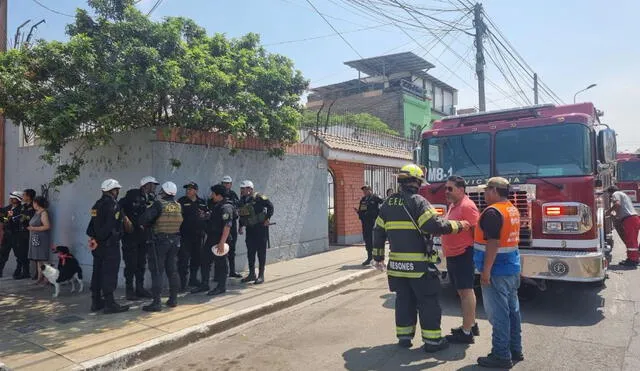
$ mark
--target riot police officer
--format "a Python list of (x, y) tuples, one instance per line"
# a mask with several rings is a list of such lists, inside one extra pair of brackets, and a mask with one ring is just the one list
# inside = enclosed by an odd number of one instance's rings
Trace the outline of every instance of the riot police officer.
[(239, 216), (237, 211), (240, 203), (240, 200), (237, 194), (231, 188), (234, 180), (228, 174), (222, 178), (221, 184), (224, 185), (227, 190), (227, 200), (234, 206), (234, 213), (231, 231), (231, 239), (229, 243), (230, 247), (229, 252), (227, 255), (229, 264), (229, 277), (236, 278), (241, 278), (242, 276), (236, 272), (235, 265), (236, 246), (238, 237), (238, 220)]
[(105, 314), (125, 312), (130, 308), (126, 305), (122, 306), (116, 303), (113, 294), (117, 286), (117, 281), (121, 257), (119, 244), (123, 233), (123, 216), (119, 205), (116, 201), (121, 187), (118, 181), (114, 179), (107, 179), (102, 183), (101, 188), (103, 195), (94, 205), (91, 210), (91, 219), (86, 232), (90, 239), (89, 244), (93, 257), (93, 270), (91, 282), (92, 301), (91, 310), (93, 312), (103, 309)]
[(441, 333), (441, 310), (438, 299), (440, 288), (439, 274), (436, 267), (439, 257), (433, 249), (431, 234), (447, 234), (458, 233), (471, 227), (467, 221), (448, 221), (440, 217), (425, 198), (417, 193), (423, 181), (424, 173), (417, 165), (411, 164), (403, 167), (397, 177), (401, 192), (391, 195), (382, 205), (374, 230), (373, 257), (379, 269), (384, 269), (385, 251), (385, 240), (389, 240), (390, 247), (389, 262), (387, 269), (390, 290), (396, 292), (395, 316), (396, 322), (396, 333), (401, 347), (410, 347), (416, 330), (416, 313), (419, 313), (420, 324), (425, 352), (433, 352), (446, 348), (448, 343)]
[(140, 224), (152, 227), (152, 242), (149, 246), (148, 257), (149, 268), (152, 275), (152, 288), (153, 302), (143, 307), (143, 311), (156, 312), (161, 311), (161, 303), (160, 299), (163, 281), (163, 275), (165, 271), (169, 282), (169, 298), (165, 304), (170, 307), (177, 307), (177, 295), (180, 283), (177, 268), (177, 256), (180, 246), (180, 228), (183, 222), (181, 206), (175, 199), (178, 187), (171, 181), (161, 184), (160, 200), (155, 200), (151, 206), (140, 216)]
[[(264, 276), (266, 260), (266, 252), (268, 241), (268, 227), (270, 223), (270, 219), (274, 212), (274, 207), (270, 200), (265, 195), (255, 192), (253, 182), (246, 180), (241, 183), (241, 197), (239, 210), (240, 222), (240, 228), (239, 233), (242, 235), (246, 227), (246, 240), (249, 270), (249, 275), (240, 281), (246, 283), (252, 281), (256, 284), (260, 284), (264, 282)], [(256, 254), (258, 255), (259, 267), (259, 273), (257, 279), (255, 275), (255, 258)]]
[[(139, 219), (142, 214), (155, 200), (155, 188), (159, 183), (154, 177), (146, 176), (141, 179), (139, 188), (128, 190), (124, 198), (120, 199), (120, 205), (125, 215), (133, 224), (133, 230), (129, 233), (124, 233), (122, 251), (125, 264), (124, 272), (126, 285), (126, 296), (127, 300), (135, 300), (138, 298), (151, 298), (152, 296), (144, 287), (145, 268), (148, 246), (152, 238), (151, 233), (145, 225), (140, 223)], [(134, 291), (133, 281), (135, 276), (136, 287)]]
[[(230, 244), (232, 223), (234, 211), (233, 205), (227, 198), (227, 188), (220, 184), (211, 187), (211, 213), (210, 218), (207, 224), (207, 238), (203, 249), (202, 266), (202, 286), (191, 291), (194, 293), (208, 291), (207, 295), (213, 296), (226, 292), (226, 283), (229, 268), (227, 258), (224, 252), (224, 243)], [(212, 261), (214, 264), (215, 281), (218, 283), (216, 288), (209, 291), (209, 275)], [(218, 254), (214, 255), (212, 249), (216, 249)]]
[[(198, 185), (194, 182), (190, 182), (182, 187), (186, 189), (186, 195), (177, 200), (182, 208), (183, 221), (180, 230), (181, 238), (180, 249), (178, 255), (178, 272), (181, 282), (181, 291), (186, 290), (187, 286), (196, 287), (200, 286), (200, 282), (197, 279), (197, 275), (201, 262), (201, 253), (204, 237), (205, 220), (208, 218), (208, 208), (206, 202), (198, 196)], [(187, 274), (189, 270), (189, 279), (187, 284)]]
[(360, 201), (359, 206), (356, 210), (362, 225), (363, 237), (367, 254), (367, 259), (361, 264), (364, 266), (369, 265), (372, 259), (373, 239), (373, 230), (376, 218), (377, 218), (379, 210), (379, 205), (383, 203), (383, 200), (378, 196), (373, 193), (371, 187), (365, 184), (361, 189), (364, 194)]
[(2, 277), (4, 267), (9, 257), (10, 251), (13, 250), (17, 263), (16, 269), (13, 274), (13, 279), (29, 278), (29, 262), (27, 258), (28, 251), (20, 250), (18, 243), (18, 237), (20, 222), (22, 195), (20, 192), (12, 192), (9, 196), (9, 205), (0, 209), (0, 221), (4, 224), (2, 242), (0, 249), (0, 277)]

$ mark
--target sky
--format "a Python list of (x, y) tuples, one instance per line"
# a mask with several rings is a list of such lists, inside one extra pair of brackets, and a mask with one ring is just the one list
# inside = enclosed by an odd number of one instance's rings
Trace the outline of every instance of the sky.
[[(473, 38), (461, 32), (451, 32), (437, 40), (429, 31), (404, 28), (414, 39), (406, 35), (398, 25), (356, 11), (341, 0), (163, 0), (150, 16), (157, 21), (168, 16), (182, 16), (191, 18), (212, 34), (223, 33), (230, 37), (237, 37), (250, 32), (260, 33), (262, 42), (269, 51), (288, 56), (314, 87), (356, 78), (358, 72), (344, 65), (345, 61), (399, 52), (412, 51), (435, 65), (430, 73), (459, 90), (458, 108), (478, 106), (477, 83), (474, 68)], [(483, 2), (485, 12), (545, 84), (566, 103), (571, 103), (575, 92), (595, 83), (596, 87), (579, 94), (578, 101), (590, 101), (605, 112), (602, 120), (617, 131), (619, 151), (640, 149), (640, 133), (636, 110), (640, 103), (640, 44), (636, 41), (640, 33), (640, 22), (636, 19), (640, 11), (640, 0), (616, 0), (608, 3), (592, 0), (488, 0)], [(88, 6), (86, 0), (9, 0), (9, 37), (11, 46), (17, 26), (29, 19), (34, 23), (44, 18), (46, 22), (38, 27), (35, 38), (65, 40), (65, 24), (72, 22), (75, 8)], [(519, 94), (510, 88), (493, 62), (487, 57), (487, 109), (508, 108), (523, 104), (525, 98), (513, 98)], [(453, 8), (448, 0), (406, 0), (430, 8)], [(437, 13), (438, 18), (451, 21), (462, 16), (461, 12)], [(311, 2), (348, 41), (343, 41), (312, 7)], [(138, 5), (142, 11), (149, 11), (157, 0), (141, 0)], [(531, 100), (532, 93), (522, 80), (521, 91)], [(471, 20), (467, 17), (461, 24), (461, 28), (471, 27)], [(541, 104), (549, 100), (544, 96)]]

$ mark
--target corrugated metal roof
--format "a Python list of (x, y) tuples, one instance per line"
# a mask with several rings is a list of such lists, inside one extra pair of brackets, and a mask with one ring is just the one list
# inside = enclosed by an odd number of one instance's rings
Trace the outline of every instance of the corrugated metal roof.
[(344, 62), (344, 64), (353, 68), (370, 76), (388, 75), (401, 72), (418, 72), (436, 67), (426, 60), (411, 52), (403, 52), (399, 53)]

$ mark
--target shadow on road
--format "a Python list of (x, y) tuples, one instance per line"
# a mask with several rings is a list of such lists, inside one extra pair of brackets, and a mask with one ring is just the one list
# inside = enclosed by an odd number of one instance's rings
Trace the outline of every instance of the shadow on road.
[(431, 369), (436, 367), (446, 365), (447, 361), (457, 361), (465, 358), (466, 351), (466, 347), (458, 346), (451, 346), (446, 350), (433, 354), (425, 353), (420, 347), (414, 346), (413, 349), (404, 349), (399, 347), (395, 344), (387, 344), (373, 347), (361, 347), (350, 349), (343, 353), (343, 358), (345, 362), (344, 368), (351, 371), (362, 370), (408, 370), (406, 371)]

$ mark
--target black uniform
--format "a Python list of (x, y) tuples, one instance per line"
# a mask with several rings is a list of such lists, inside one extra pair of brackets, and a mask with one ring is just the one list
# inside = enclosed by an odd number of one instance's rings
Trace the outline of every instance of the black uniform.
[(182, 208), (183, 222), (180, 229), (181, 238), (180, 249), (178, 255), (178, 272), (181, 283), (181, 289), (184, 290), (187, 285), (187, 274), (189, 270), (189, 286), (199, 286), (197, 279), (197, 273), (201, 264), (201, 251), (203, 244), (205, 232), (205, 221), (209, 214), (209, 210), (204, 199), (197, 197), (193, 201), (186, 196), (182, 196), (178, 201)]
[[(225, 227), (231, 227), (233, 222), (234, 209), (232, 204), (225, 198), (221, 202), (211, 204), (211, 213), (210, 218), (207, 224), (207, 237), (203, 251), (201, 272), (202, 276), (202, 285), (199, 291), (204, 291), (209, 289), (209, 278), (212, 261), (214, 265), (214, 278), (218, 285), (215, 290), (223, 293), (226, 289), (226, 283), (229, 270), (228, 261), (226, 256), (217, 256), (213, 254), (212, 248), (219, 243)], [(232, 237), (230, 233), (226, 243), (231, 245)]]
[[(395, 313), (397, 338), (410, 340), (414, 337), (416, 328), (416, 311), (419, 314), (423, 340), (428, 351), (429, 346), (440, 346), (443, 342), (441, 331), (441, 310), (438, 298), (441, 287), (436, 265), (439, 258), (432, 248), (432, 238), (430, 234), (446, 234), (457, 233), (463, 230), (460, 222), (445, 220), (439, 216), (426, 199), (410, 190), (404, 190), (389, 197), (382, 206), (375, 224), (373, 257), (376, 262), (384, 261), (385, 255), (385, 242), (388, 238), (390, 247), (389, 262), (387, 268), (390, 291), (396, 292)], [(417, 230), (411, 218), (419, 226)], [(411, 215), (406, 214), (405, 207)]]
[(180, 246), (180, 228), (183, 221), (181, 205), (175, 201), (173, 196), (166, 195), (162, 199), (154, 201), (139, 218), (141, 224), (151, 226), (153, 231), (152, 240), (148, 253), (149, 268), (152, 276), (152, 288), (153, 302), (142, 310), (160, 311), (160, 297), (162, 290), (163, 276), (166, 272), (169, 283), (169, 300), (166, 305), (173, 306), (177, 305), (177, 295), (180, 284), (177, 268), (177, 257)]
[(235, 267), (236, 246), (238, 238), (238, 221), (239, 217), (238, 213), (238, 209), (240, 205), (240, 200), (237, 194), (232, 190), (228, 190), (227, 199), (234, 209), (234, 213), (233, 218), (231, 229), (231, 239), (229, 243), (230, 248), (228, 253), (229, 271), (230, 276), (238, 276)]
[(265, 220), (269, 220), (272, 216), (274, 212), (274, 207), (270, 200), (265, 196), (255, 192), (253, 195), (242, 198), (240, 202), (239, 214), (241, 227), (246, 227), (246, 240), (249, 270), (249, 276), (244, 279), (245, 282), (255, 278), (255, 257), (257, 253), (259, 264), (259, 278), (264, 278), (264, 273), (266, 261), (266, 254), (268, 234), (268, 226), (264, 225)]
[(121, 257), (120, 248), (120, 240), (123, 234), (123, 216), (119, 205), (111, 194), (104, 194), (94, 205), (91, 210), (91, 219), (86, 231), (87, 235), (96, 240), (98, 247), (92, 251), (93, 258), (93, 270), (91, 282), (91, 289), (93, 302), (92, 310), (99, 310), (106, 305), (105, 312), (113, 312), (113, 309), (128, 308), (119, 306), (115, 304), (113, 293), (116, 289)]
[[(9, 205), (3, 208), (0, 208), (0, 221), (4, 224), (2, 243), (0, 246), (0, 277), (2, 277), (4, 267), (9, 258), (10, 252), (12, 249), (17, 262), (17, 266), (13, 276), (16, 279), (29, 277), (29, 262), (27, 256), (28, 252), (20, 248), (18, 242), (18, 237), (20, 226), (21, 209), (22, 209), (21, 205), (13, 206), (14, 205)], [(9, 211), (12, 211), (13, 216), (8, 215)]]
[(376, 218), (378, 217), (379, 209), (379, 205), (385, 201), (376, 195), (372, 194), (361, 198), (358, 210), (358, 215), (362, 225), (363, 236), (367, 253), (367, 264), (371, 261), (372, 257), (373, 241), (373, 230)]
[[(151, 241), (151, 231), (144, 224), (140, 223), (139, 219), (148, 206), (152, 204), (155, 198), (154, 194), (147, 194), (139, 188), (129, 190), (119, 203), (125, 216), (130, 220), (133, 226), (133, 233), (125, 233), (122, 239), (122, 252), (125, 264), (124, 273), (127, 291), (127, 299), (135, 299), (135, 295), (142, 297), (149, 297), (150, 295), (144, 289), (144, 279), (146, 267), (146, 258), (148, 249), (148, 245)], [(133, 288), (133, 282), (134, 276), (136, 281), (135, 294)]]

